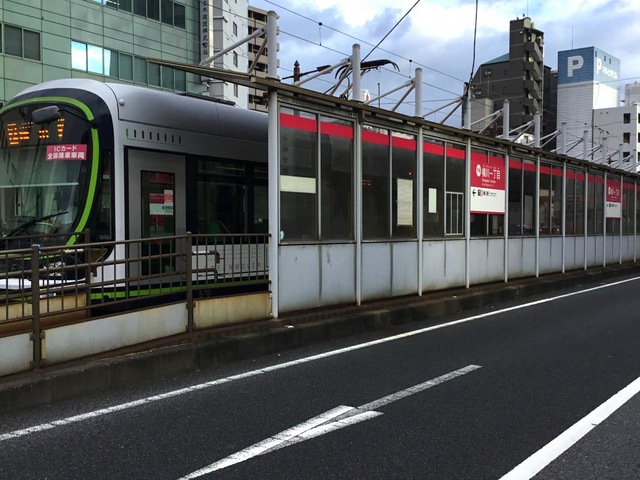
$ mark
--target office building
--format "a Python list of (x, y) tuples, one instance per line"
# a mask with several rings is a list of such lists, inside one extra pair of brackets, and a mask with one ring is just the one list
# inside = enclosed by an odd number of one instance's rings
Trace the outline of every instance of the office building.
[[(250, 94), (246, 88), (232, 84), (210, 82), (200, 76), (146, 62), (147, 57), (186, 63), (197, 64), (204, 58), (229, 47), (247, 37), (250, 25), (257, 23), (257, 16), (248, 13), (247, 0), (6, 0), (0, 2), (0, 25), (3, 40), (0, 44), (0, 102), (4, 102), (25, 88), (48, 80), (78, 77), (95, 79), (100, 81), (129, 83), (166, 90), (213, 96), (247, 108)], [(246, 43), (231, 50), (212, 62), (215, 66), (245, 72), (256, 51)], [(266, 65), (266, 51), (259, 59)]]
[(78, 77), (94, 78), (98, 80), (131, 83), (169, 90), (199, 93), (204, 89), (198, 77), (184, 72), (147, 63), (148, 57), (195, 63), (199, 62), (199, 28), (197, 3), (180, 0), (147, 1), (133, 0), (72, 0), (40, 1), (4, 0), (0, 5), (0, 20), (4, 37), (0, 57), (0, 97), (4, 102), (27, 86), (54, 79)]

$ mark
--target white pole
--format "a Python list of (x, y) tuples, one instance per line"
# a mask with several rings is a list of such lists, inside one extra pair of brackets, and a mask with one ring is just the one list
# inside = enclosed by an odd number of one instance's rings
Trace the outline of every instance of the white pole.
[(510, 128), (510, 109), (509, 100), (505, 98), (503, 105), (503, 131), (502, 138), (506, 140), (510, 140), (510, 134), (509, 136)]
[(274, 89), (269, 92), (268, 115), (268, 201), (270, 241), (269, 246), (269, 277), (271, 285), (272, 297), (272, 318), (278, 318), (279, 312), (279, 255), (280, 233), (279, 204), (279, 142), (278, 121), (279, 111), (277, 90)]
[(277, 23), (278, 15), (273, 11), (269, 11), (267, 14), (267, 37), (268, 61), (267, 78), (275, 80), (280, 80), (277, 73), (278, 63), (277, 29)]
[(352, 48), (351, 66), (352, 72), (352, 80), (353, 90), (352, 99), (356, 101), (362, 101), (361, 82), (361, 61), (360, 44), (354, 44)]
[(422, 68), (416, 68), (415, 73), (414, 83), (415, 93), (415, 117), (422, 117), (422, 104), (423, 100), (422, 91)]

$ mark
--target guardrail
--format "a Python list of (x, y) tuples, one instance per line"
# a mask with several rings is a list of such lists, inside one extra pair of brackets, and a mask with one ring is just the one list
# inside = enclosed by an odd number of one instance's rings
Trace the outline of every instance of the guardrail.
[[(113, 242), (81, 243), (69, 246), (48, 246), (35, 240), (31, 247), (0, 251), (0, 339), (18, 335), (28, 335), (33, 348), (31, 368), (39, 368), (46, 360), (44, 331), (71, 325), (87, 324), (98, 319), (125, 316), (128, 312), (155, 309), (163, 305), (184, 303), (186, 307), (185, 330), (191, 331), (213, 325), (211, 320), (204, 320), (195, 303), (207, 300), (260, 292), (268, 294), (268, 234), (250, 234), (198, 235), (188, 233), (182, 236), (150, 238)], [(119, 340), (124, 346), (136, 341), (135, 334), (129, 339)], [(195, 315), (200, 314), (200, 320), (196, 322)], [(0, 350), (0, 363), (4, 354)]]

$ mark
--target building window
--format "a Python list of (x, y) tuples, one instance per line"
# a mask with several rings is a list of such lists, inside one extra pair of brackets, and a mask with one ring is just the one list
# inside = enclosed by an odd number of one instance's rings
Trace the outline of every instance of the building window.
[(147, 73), (147, 63), (144, 58), (138, 57), (134, 57), (134, 82), (140, 83), (147, 84), (148, 80)]
[(147, 0), (147, 17), (150, 19), (159, 21), (160, 19), (160, 7), (159, 0)]
[(162, 87), (164, 88), (171, 89), (175, 89), (174, 73), (174, 69), (169, 67), (161, 66)]
[(232, 26), (233, 35), (236, 36), (238, 35), (238, 27), (236, 23), (234, 22), (233, 21)]
[(236, 67), (238, 67), (238, 54), (235, 52), (233, 52), (233, 56), (232, 57), (233, 61), (233, 65)]
[(186, 24), (185, 17), (185, 6), (181, 4), (174, 2), (174, 21), (173, 23), (175, 27), (182, 28), (184, 29)]
[(119, 56), (119, 63), (120, 79), (132, 81), (133, 79), (133, 57), (128, 54), (124, 54), (120, 53)]
[(71, 47), (72, 65), (72, 69), (87, 71), (87, 45), (83, 43), (77, 42), (72, 41)]
[(630, 123), (630, 113), (624, 113), (623, 116), (623, 123), (628, 124)]
[(161, 0), (161, 22), (169, 25), (173, 25), (174, 10), (173, 5), (173, 1), (169, 0)]
[(186, 73), (167, 67), (161, 67), (156, 64), (149, 63), (143, 58), (72, 40), (71, 51), (73, 69), (120, 79), (141, 84), (181, 91), (186, 91)]
[(122, 11), (131, 12), (132, 10), (132, 0), (119, 0), (117, 3), (117, 8)]
[(134, 0), (133, 9), (133, 13), (137, 15), (144, 16), (146, 17), (146, 6), (147, 8), (146, 0)]
[(623, 132), (623, 143), (630, 143), (630, 132)]
[(41, 60), (40, 45), (40, 33), (5, 24), (4, 33), (4, 41), (3, 45), (5, 54), (16, 56), (37, 61)]

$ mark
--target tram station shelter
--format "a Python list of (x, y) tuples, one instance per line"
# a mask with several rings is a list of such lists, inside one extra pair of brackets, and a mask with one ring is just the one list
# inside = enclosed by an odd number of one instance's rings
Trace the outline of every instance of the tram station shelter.
[(269, 219), (271, 238), (269, 266), (275, 318), (280, 313), (340, 304), (358, 304), (378, 299), (414, 295), (428, 291), (500, 281), (636, 260), (640, 183), (637, 176), (611, 166), (588, 163), (568, 156), (427, 121), (417, 115), (411, 116), (380, 109), (367, 103), (318, 93), (272, 79), (158, 60), (151, 61), (263, 90), (269, 99)]

